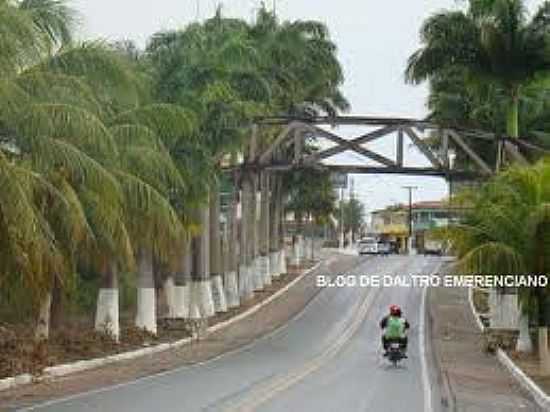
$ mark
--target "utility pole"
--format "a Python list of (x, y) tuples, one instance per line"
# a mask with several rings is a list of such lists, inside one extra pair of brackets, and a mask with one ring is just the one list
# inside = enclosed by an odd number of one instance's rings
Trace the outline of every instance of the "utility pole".
[(355, 206), (355, 196), (354, 179), (352, 178), (350, 179), (349, 204), (349, 209), (348, 211), (349, 215), (350, 229), (348, 233), (348, 240), (349, 238), (348, 248), (352, 248), (353, 244), (354, 230), (354, 226), (353, 228), (354, 222), (353, 209)]
[(343, 249), (344, 247), (344, 222), (343, 199), (343, 195), (344, 189), (340, 188), (340, 223), (339, 244), (339, 249)]
[(412, 208), (412, 191), (418, 189), (418, 187), (414, 186), (403, 186), (403, 190), (404, 189), (408, 190), (409, 196), (408, 217), (409, 235), (408, 250), (409, 254), (411, 253), (412, 249), (413, 229)]

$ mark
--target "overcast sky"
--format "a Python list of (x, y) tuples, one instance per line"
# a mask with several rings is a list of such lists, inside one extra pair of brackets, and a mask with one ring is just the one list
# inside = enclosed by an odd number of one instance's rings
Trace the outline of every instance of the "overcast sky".
[[(419, 45), (418, 32), (423, 20), (429, 15), (441, 10), (457, 7), (455, 0), (340, 0), (336, 1), (314, 0), (276, 0), (277, 14), (283, 19), (317, 19), (326, 23), (339, 49), (339, 55), (345, 70), (346, 81), (343, 90), (352, 104), (352, 114), (365, 115), (400, 116), (422, 118), (427, 114), (425, 106), (427, 91), (425, 86), (415, 87), (404, 84), (403, 73), (407, 58)], [(149, 35), (161, 29), (169, 29), (181, 27), (198, 18), (203, 19), (211, 16), (218, 4), (222, 3), (225, 14), (251, 20), (261, 1), (253, 0), (229, 0), (223, 1), (197, 0), (73, 0), (73, 5), (81, 12), (84, 22), (83, 36), (87, 38), (133, 39), (142, 47)], [(353, 176), (357, 195), (365, 204), (368, 210), (378, 209), (386, 205), (407, 200), (407, 193), (401, 186), (411, 184), (418, 186), (415, 196), (416, 200), (434, 200), (447, 196), (447, 185), (442, 179), (384, 175)], [(406, 161), (409, 165), (423, 166), (427, 164), (415, 149), (407, 146)], [(393, 152), (394, 144), (388, 140), (372, 146), (389, 155)], [(346, 129), (339, 132), (351, 135), (361, 134), (362, 129)], [(267, 0), (267, 7), (273, 7), (273, 0)], [(357, 158), (347, 160), (358, 162)]]

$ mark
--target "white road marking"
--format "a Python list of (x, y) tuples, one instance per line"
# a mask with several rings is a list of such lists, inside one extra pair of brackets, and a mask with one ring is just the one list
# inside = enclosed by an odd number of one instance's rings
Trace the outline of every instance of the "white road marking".
[(424, 396), (424, 412), (433, 412), (432, 401), (432, 397), (431, 388), (426, 359), (425, 336), (425, 321), (426, 299), (427, 287), (424, 287), (422, 293), (421, 304), (420, 311), (421, 309), (418, 333), (419, 335), (419, 346), (422, 375), (422, 381)]
[[(424, 395), (424, 412), (433, 412), (432, 397), (432, 393), (428, 369), (427, 360), (426, 347), (425, 343), (426, 337), (425, 321), (426, 313), (426, 298), (428, 287), (423, 287), (422, 293), (420, 311), (419, 330), (418, 328), (419, 347), (422, 375), (422, 383)], [(433, 274), (437, 273), (441, 264), (440, 261), (437, 267)]]

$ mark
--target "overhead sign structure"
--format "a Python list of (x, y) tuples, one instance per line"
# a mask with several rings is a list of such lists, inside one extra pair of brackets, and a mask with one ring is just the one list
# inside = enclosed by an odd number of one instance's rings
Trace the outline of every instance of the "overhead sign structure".
[(348, 185), (348, 174), (346, 173), (331, 173), (331, 182), (334, 188), (337, 189), (346, 189)]

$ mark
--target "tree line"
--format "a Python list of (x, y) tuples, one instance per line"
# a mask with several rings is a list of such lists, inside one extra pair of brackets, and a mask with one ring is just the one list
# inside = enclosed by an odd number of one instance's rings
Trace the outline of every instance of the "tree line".
[[(428, 103), (430, 118), (445, 126), (485, 130), (524, 144), (517, 149), (531, 164), (509, 166), (493, 179), (459, 195), (455, 202), (464, 208), (464, 217), (460, 223), (449, 228), (444, 235), (451, 240), (461, 270), (475, 273), (546, 274), (550, 272), (550, 163), (547, 156), (549, 143), (550, 39), (550, 2), (544, 1), (530, 14), (524, 0), (468, 0), (459, 9), (440, 12), (426, 19), (420, 33), (422, 46), (409, 59), (405, 74), (408, 82), (417, 83), (428, 80), (430, 88)], [(517, 347), (519, 351), (532, 351), (529, 325), (538, 327), (538, 346), (543, 374), (550, 374), (550, 356), (548, 352), (548, 327), (550, 323), (550, 294), (547, 288), (519, 288), (520, 332)], [(484, 159), (494, 164), (495, 142), (474, 141), (475, 150)], [(456, 161), (467, 168), (468, 160), (459, 156)], [(505, 304), (505, 298), (495, 304)], [(538, 150), (528, 149), (535, 144)]]
[[(37, 339), (48, 339), (51, 324), (62, 311), (63, 290), (83, 273), (92, 273), (100, 280), (96, 300), (95, 329), (120, 339), (119, 286), (122, 273), (131, 273), (137, 285), (135, 325), (154, 334), (157, 330), (157, 290), (162, 285), (171, 318), (206, 317), (237, 306), (285, 270), (282, 222), (287, 203), (299, 204), (301, 194), (291, 193), (293, 175), (251, 171), (223, 175), (223, 166), (253, 161), (281, 131), (276, 127), (253, 127), (257, 116), (288, 114), (305, 117), (318, 114), (333, 115), (350, 107), (340, 90), (344, 76), (326, 26), (316, 21), (281, 21), (272, 13), (261, 7), (254, 22), (224, 17), (220, 8), (212, 18), (175, 30), (160, 31), (150, 37), (143, 51), (130, 42), (76, 41), (74, 37), (80, 25), (77, 13), (62, 0), (0, 0), (0, 270), (0, 299), (9, 301), (13, 290), (21, 290), (35, 320)], [(220, 233), (220, 188), (229, 189), (228, 232)], [(328, 175), (321, 173), (311, 177), (310, 186), (327, 193)], [(275, 150), (274, 159), (285, 159), (293, 148)], [(325, 203), (319, 217), (331, 207)]]

